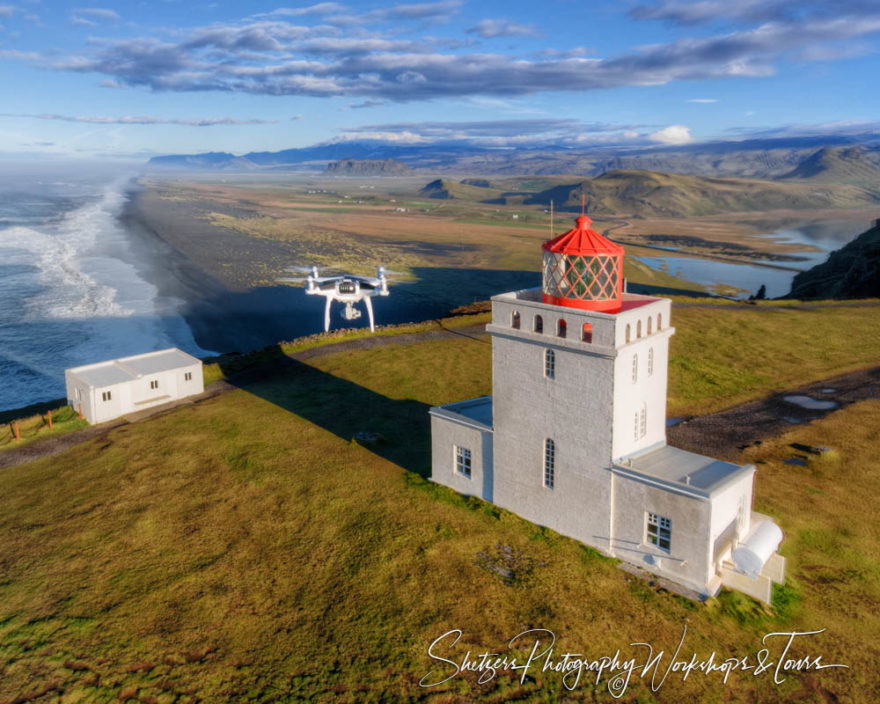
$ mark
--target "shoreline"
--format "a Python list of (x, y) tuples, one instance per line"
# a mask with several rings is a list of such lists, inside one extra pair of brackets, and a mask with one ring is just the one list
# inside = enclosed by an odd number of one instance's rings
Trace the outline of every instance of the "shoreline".
[(119, 218), (120, 223), (130, 235), (137, 268), (148, 282), (157, 288), (158, 296), (178, 300), (177, 312), (189, 328), (197, 345), (208, 355), (251, 351), (290, 337), (289, 321), (293, 290), (288, 287), (236, 291), (213, 276), (183, 251), (180, 246), (189, 238), (198, 242), (213, 239), (214, 226), (208, 223), (194, 229), (192, 218), (182, 223), (176, 233), (172, 215), (164, 217), (144, 203), (143, 197), (147, 189), (137, 182), (127, 192), (127, 199)]
[[(276, 270), (306, 261), (302, 243), (294, 238), (281, 240), (252, 236), (210, 221), (213, 214), (253, 214), (239, 205), (179, 197), (172, 184), (165, 182), (158, 184), (134, 184), (119, 220), (132, 233), (133, 248), (142, 255), (139, 267), (148, 281), (159, 288), (159, 295), (173, 297), (183, 301), (178, 308), (200, 348), (218, 353), (247, 352), (323, 331), (324, 302), (306, 294), (303, 287), (272, 283)], [(377, 326), (429, 321), (443, 316), (456, 307), (484, 299), (498, 291), (519, 289), (538, 282), (536, 272), (434, 267), (415, 267), (416, 283), (392, 286), (391, 296), (374, 301)], [(331, 330), (368, 327), (367, 316), (361, 303), (362, 317), (353, 322), (340, 320), (341, 304), (333, 304)], [(331, 243), (326, 254), (333, 255)], [(253, 281), (270, 283), (253, 285)]]

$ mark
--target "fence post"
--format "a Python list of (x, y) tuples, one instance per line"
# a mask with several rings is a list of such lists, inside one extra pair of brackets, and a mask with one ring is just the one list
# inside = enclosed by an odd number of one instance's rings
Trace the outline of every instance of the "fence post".
[(16, 420), (13, 425), (14, 425), (14, 432), (16, 441), (18, 442), (20, 441), (20, 437), (19, 422)]
[(78, 413), (79, 419), (83, 419), (82, 410), (81, 402), (78, 406)]
[(53, 427), (52, 415), (52, 411), (48, 410), (48, 424), (50, 431)]

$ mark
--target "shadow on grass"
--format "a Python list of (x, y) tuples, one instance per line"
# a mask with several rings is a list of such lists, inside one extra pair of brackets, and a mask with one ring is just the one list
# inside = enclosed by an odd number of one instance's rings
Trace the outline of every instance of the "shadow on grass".
[(233, 362), (219, 361), (228, 382), (313, 423), (347, 441), (355, 441), (376, 454), (424, 478), (430, 475), (430, 425), (427, 404), (412, 400), (394, 400), (346, 380), (332, 375), (288, 357), (275, 345), (265, 350), (267, 362), (258, 368), (238, 373)]

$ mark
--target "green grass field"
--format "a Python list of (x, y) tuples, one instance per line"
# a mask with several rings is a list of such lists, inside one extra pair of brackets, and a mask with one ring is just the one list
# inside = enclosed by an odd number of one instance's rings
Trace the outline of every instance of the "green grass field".
[[(670, 653), (688, 627), (683, 654), (753, 657), (768, 631), (828, 629), (797, 651), (850, 667), (790, 676), (777, 686), (770, 675), (732, 674), (726, 686), (718, 675), (671, 676), (657, 692), (635, 676), (621, 701), (872, 702), (880, 682), (876, 671), (880, 561), (878, 555), (876, 454), (880, 440), (880, 401), (862, 402), (750, 450), (744, 460), (759, 463), (755, 508), (776, 517), (784, 531), (790, 578), (769, 609), (730, 591), (700, 606), (652, 587), (618, 569), (615, 561), (506, 512), (429, 483), (429, 406), (490, 392), (490, 345), (465, 337), (324, 355), (305, 364), (276, 355), (275, 374), (256, 376), (236, 391), (111, 431), (56, 456), (2, 471), (0, 479), (0, 701), (50, 702), (326, 702), (615, 701), (604, 687), (585, 677), (573, 692), (563, 690), (559, 675), (537, 672), (523, 684), (504, 673), (483, 685), (467, 674), (434, 689), (419, 688), (418, 679), (439, 666), (426, 656), (429, 643), (454, 627), (465, 632), (454, 653), (504, 650), (508, 639), (527, 628), (550, 628), (560, 640), (559, 649), (597, 655), (636, 654), (627, 644), (642, 640)], [(825, 308), (815, 311), (676, 307), (669, 411), (697, 412), (875, 362), (880, 320), (871, 308)], [(794, 442), (831, 445), (837, 452), (801, 467), (784, 464)], [(379, 443), (364, 447), (352, 438), (361, 429), (379, 433)], [(513, 555), (515, 579), (505, 579), (494, 568)]]

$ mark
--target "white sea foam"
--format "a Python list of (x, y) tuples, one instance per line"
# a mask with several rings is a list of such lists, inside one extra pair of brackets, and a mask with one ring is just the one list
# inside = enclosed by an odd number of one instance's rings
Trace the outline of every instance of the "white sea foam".
[[(198, 346), (179, 311), (182, 301), (160, 296), (157, 288), (143, 278), (128, 234), (117, 219), (124, 205), (129, 177), (97, 182), (85, 179), (69, 192), (66, 187), (46, 196), (43, 211), (35, 211), (27, 223), (0, 229), (0, 374), (0, 410), (63, 395), (63, 369), (94, 361), (174, 346), (195, 354), (209, 354)], [(44, 193), (41, 186), (32, 182), (30, 187), (14, 184), (16, 197), (5, 198), (12, 212), (23, 212), (29, 193)]]

